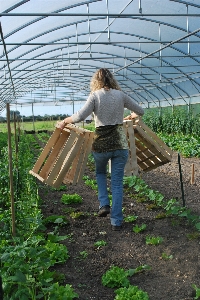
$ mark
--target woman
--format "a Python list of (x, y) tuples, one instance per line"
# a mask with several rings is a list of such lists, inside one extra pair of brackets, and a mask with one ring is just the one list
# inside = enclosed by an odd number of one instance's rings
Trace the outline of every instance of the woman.
[(93, 76), (90, 86), (91, 92), (85, 104), (78, 112), (58, 123), (60, 130), (64, 128), (67, 123), (76, 123), (85, 119), (92, 113), (94, 113), (95, 127), (96, 127), (92, 149), (96, 168), (96, 176), (98, 188), (98, 194), (99, 206), (98, 217), (106, 217), (110, 212), (110, 204), (108, 196), (107, 183), (107, 165), (110, 158), (111, 161), (111, 184), (112, 198), (111, 221), (112, 229), (117, 231), (121, 229), (123, 218), (122, 210), (123, 194), (123, 182), (124, 170), (128, 157), (128, 145), (125, 134), (123, 130), (123, 123), (124, 107), (132, 111), (131, 117), (134, 118), (138, 116), (142, 116), (144, 113), (143, 109), (132, 99), (124, 93), (121, 90), (117, 82), (111, 72), (107, 69), (101, 68)]

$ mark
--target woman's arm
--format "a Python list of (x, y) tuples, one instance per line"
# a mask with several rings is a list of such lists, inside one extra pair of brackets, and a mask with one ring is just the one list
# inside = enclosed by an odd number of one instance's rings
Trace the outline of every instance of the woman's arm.
[(72, 123), (76, 123), (84, 120), (93, 112), (94, 108), (94, 99), (93, 95), (90, 95), (87, 100), (84, 106), (77, 112), (70, 117), (65, 118), (63, 121), (57, 123), (57, 127), (58, 127), (62, 130), (65, 126), (67, 124)]

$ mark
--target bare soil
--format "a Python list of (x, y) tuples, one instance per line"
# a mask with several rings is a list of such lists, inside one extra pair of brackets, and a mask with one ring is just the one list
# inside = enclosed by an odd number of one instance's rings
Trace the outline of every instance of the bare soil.
[[(122, 230), (118, 232), (111, 229), (109, 216), (102, 218), (97, 217), (98, 203), (96, 192), (84, 184), (84, 182), (76, 186), (68, 186), (66, 191), (58, 191), (39, 183), (39, 194), (42, 200), (42, 211), (45, 218), (51, 215), (66, 215), (70, 223), (59, 228), (60, 235), (72, 234), (72, 238), (62, 242), (68, 247), (70, 257), (65, 264), (58, 265), (53, 269), (66, 276), (63, 284), (70, 283), (81, 300), (97, 299), (112, 300), (115, 296), (114, 289), (103, 286), (101, 280), (103, 274), (113, 265), (120, 267), (126, 270), (135, 268), (141, 265), (149, 265), (152, 269), (130, 277), (130, 283), (147, 292), (151, 300), (193, 300), (196, 294), (191, 284), (196, 284), (200, 289), (200, 235), (198, 234), (191, 239), (191, 234), (195, 233), (195, 228), (188, 224), (187, 220), (174, 218), (155, 219), (156, 215), (162, 211), (160, 209), (148, 210), (146, 203), (139, 203), (134, 199), (130, 197), (130, 193), (124, 190), (124, 216), (137, 215), (138, 219), (134, 223), (124, 222)], [(182, 203), (182, 197), (177, 153), (174, 152), (173, 161), (147, 173), (141, 173), (142, 179), (153, 189), (162, 193), (167, 200), (175, 198)], [(200, 215), (200, 197), (199, 193), (200, 183), (200, 160), (181, 158), (181, 162), (185, 201), (187, 207), (192, 209), (193, 213)], [(71, 194), (78, 193), (83, 199), (83, 203), (70, 205), (77, 212), (84, 212), (82, 217), (74, 219), (66, 211), (67, 206), (61, 203), (60, 199), (64, 193)], [(147, 245), (144, 238), (148, 235), (160, 236), (165, 240), (158, 246)], [(147, 224), (146, 230), (141, 233), (133, 233), (133, 225)], [(195, 166), (195, 184), (190, 183), (192, 162)], [(96, 174), (88, 166), (84, 174), (94, 179)], [(98, 249), (93, 244), (100, 240), (106, 241), (107, 245)], [(174, 257), (171, 259), (162, 259), (163, 252)], [(88, 255), (85, 259), (79, 254), (85, 250)], [(51, 232), (52, 227), (46, 229)]]

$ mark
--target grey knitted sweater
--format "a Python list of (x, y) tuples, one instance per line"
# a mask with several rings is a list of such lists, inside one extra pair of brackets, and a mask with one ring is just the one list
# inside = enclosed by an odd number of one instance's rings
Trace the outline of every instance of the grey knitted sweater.
[(96, 91), (90, 94), (84, 106), (76, 113), (72, 115), (72, 119), (74, 123), (82, 121), (94, 112), (95, 127), (110, 125), (123, 124), (124, 107), (134, 112), (140, 116), (144, 114), (143, 108), (138, 105), (135, 101), (123, 92), (119, 90), (111, 89), (106, 91), (103, 87), (102, 89)]

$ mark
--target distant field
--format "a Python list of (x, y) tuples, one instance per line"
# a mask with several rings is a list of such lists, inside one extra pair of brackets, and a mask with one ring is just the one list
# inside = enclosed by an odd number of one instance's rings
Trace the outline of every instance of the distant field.
[[(44, 130), (53, 131), (57, 122), (56, 120), (52, 121), (37, 121), (33, 123), (34, 122), (24, 122), (16, 123), (17, 129), (20, 127), (20, 130), (24, 131), (25, 130), (29, 131), (33, 130), (37, 131), (40, 130)], [(0, 123), (0, 132), (7, 132), (7, 123)], [(88, 124), (81, 122), (75, 125), (86, 128), (89, 127), (88, 129), (90, 130), (91, 124)], [(11, 131), (14, 132), (14, 124), (15, 123), (11, 122)]]

